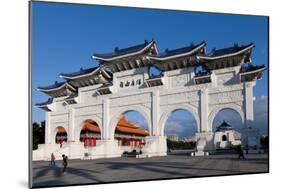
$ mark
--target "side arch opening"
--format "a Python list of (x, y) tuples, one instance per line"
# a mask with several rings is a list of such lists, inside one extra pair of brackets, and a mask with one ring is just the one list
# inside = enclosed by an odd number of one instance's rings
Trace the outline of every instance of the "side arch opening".
[(56, 144), (60, 144), (60, 147), (62, 147), (63, 143), (67, 142), (68, 138), (67, 136), (67, 132), (65, 128), (61, 126), (58, 127), (54, 130), (56, 130), (55, 134), (56, 132), (55, 137), (55, 142)]
[(99, 141), (101, 138), (101, 130), (98, 124), (94, 121), (90, 119), (84, 121), (80, 132), (80, 136), (79, 141), (83, 143), (85, 148), (91, 147), (95, 147), (98, 139)]

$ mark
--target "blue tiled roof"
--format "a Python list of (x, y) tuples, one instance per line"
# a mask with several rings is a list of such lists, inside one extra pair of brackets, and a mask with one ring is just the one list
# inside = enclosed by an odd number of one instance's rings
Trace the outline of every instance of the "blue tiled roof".
[(223, 123), (219, 126), (217, 127), (216, 131), (225, 130), (232, 130), (233, 128), (230, 124), (225, 121), (223, 121)]
[(114, 52), (102, 54), (94, 53), (93, 55), (97, 57), (106, 58), (112, 58), (128, 54), (137, 52), (141, 50), (146, 47), (149, 43), (154, 42), (154, 40), (153, 40), (149, 42), (145, 40), (146, 41), (142, 44), (137, 45), (126, 48), (120, 49), (117, 47), (114, 49)]
[(238, 52), (246, 48), (251, 46), (252, 44), (253, 46), (253, 43), (249, 43), (251, 44), (239, 46), (238, 44), (234, 44), (234, 46), (226, 48), (220, 49), (214, 49), (209, 53), (205, 56), (212, 57), (214, 57), (230, 54)]
[[(69, 77), (74, 77), (82, 75), (88, 74), (94, 71), (96, 71), (94, 70), (101, 68), (98, 66), (94, 67), (85, 69), (81, 68), (79, 71), (71, 73), (63, 73), (59, 74), (62, 76)], [(111, 77), (112, 75), (112, 73), (106, 70), (105, 70)]]
[(54, 84), (44, 87), (38, 87), (38, 89), (47, 90), (58, 88), (65, 84), (67, 82), (55, 82)]
[(200, 42), (202, 43), (196, 45), (192, 44), (191, 44), (188, 46), (187, 46), (180, 48), (170, 50), (166, 49), (165, 52), (160, 53), (157, 55), (155, 55), (155, 57), (162, 58), (169, 57), (175, 55), (186, 53), (187, 53), (195, 49), (203, 44), (205, 44), (204, 40), (203, 42)]
[(257, 70), (263, 68), (265, 68), (265, 65), (259, 65), (261, 66), (249, 64), (247, 65), (243, 65), (241, 68), (240, 72), (243, 73)]
[(35, 106), (43, 106), (51, 104), (53, 101), (52, 97), (51, 99), (50, 97), (47, 101), (40, 103), (35, 104)]
[(86, 69), (80, 68), (80, 70), (76, 72), (68, 73), (61, 73), (60, 75), (69, 77), (73, 77), (86, 74), (90, 73), (99, 68), (97, 67), (92, 67), (94, 68), (90, 68)]

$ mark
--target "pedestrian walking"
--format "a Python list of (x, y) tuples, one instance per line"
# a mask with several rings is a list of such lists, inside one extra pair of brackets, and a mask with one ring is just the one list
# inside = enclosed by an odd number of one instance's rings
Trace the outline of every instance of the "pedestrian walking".
[(68, 157), (64, 154), (62, 155), (63, 161), (62, 162), (63, 168), (62, 172), (65, 172), (66, 169), (68, 164)]
[(55, 157), (53, 153), (51, 153), (51, 165), (54, 165), (55, 167)]
[(242, 159), (245, 159), (244, 153), (241, 145), (240, 144), (237, 148), (238, 155), (238, 159), (240, 159), (242, 156)]

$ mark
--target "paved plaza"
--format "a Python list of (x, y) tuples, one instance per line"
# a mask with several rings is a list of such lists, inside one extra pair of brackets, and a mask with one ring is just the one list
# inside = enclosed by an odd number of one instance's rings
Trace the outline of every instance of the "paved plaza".
[(141, 159), (129, 157), (91, 160), (69, 160), (69, 165), (65, 173), (62, 173), (62, 161), (56, 161), (56, 166), (51, 166), (49, 162), (43, 161), (37, 162), (33, 162), (33, 187), (48, 186), (54, 186), (78, 184), (97, 183), (103, 183), (123, 181), (152, 180), (159, 179), (191, 177), (218, 175), (227, 175), (253, 173), (268, 172), (268, 155), (264, 154), (250, 154), (246, 155), (246, 160), (238, 160), (236, 154), (229, 154), (225, 155), (214, 155), (206, 157), (193, 157), (185, 155), (172, 155), (161, 157), (145, 158)]

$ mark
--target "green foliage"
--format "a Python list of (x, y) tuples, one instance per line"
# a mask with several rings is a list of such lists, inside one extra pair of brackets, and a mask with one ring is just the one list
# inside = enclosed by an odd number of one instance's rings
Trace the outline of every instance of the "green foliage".
[(32, 125), (32, 132), (33, 146), (33, 150), (39, 149), (38, 148), (38, 144), (43, 144), (45, 140), (45, 125), (43, 121), (41, 125), (41, 126), (36, 122), (35, 121)]
[(168, 139), (167, 140), (167, 145), (168, 149), (173, 149), (171, 150), (178, 149), (194, 149), (196, 146), (196, 142), (192, 142), (176, 141), (172, 141)]

